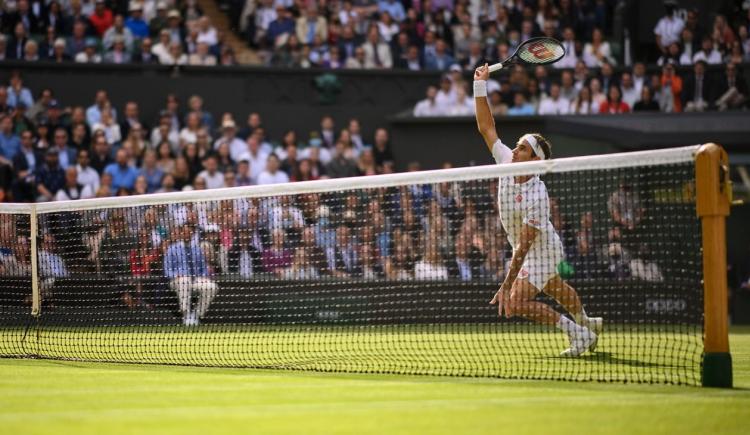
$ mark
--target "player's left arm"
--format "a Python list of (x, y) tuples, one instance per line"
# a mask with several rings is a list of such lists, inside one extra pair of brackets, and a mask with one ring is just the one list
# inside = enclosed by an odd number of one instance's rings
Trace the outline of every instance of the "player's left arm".
[(508, 272), (505, 279), (493, 298), (490, 303), (493, 304), (498, 303), (498, 312), (501, 317), (503, 314), (503, 309), (507, 302), (510, 295), (511, 288), (519, 273), (527, 255), (529, 250), (538, 236), (540, 230), (532, 225), (524, 224), (521, 231), (520, 237), (513, 249), (513, 253)]

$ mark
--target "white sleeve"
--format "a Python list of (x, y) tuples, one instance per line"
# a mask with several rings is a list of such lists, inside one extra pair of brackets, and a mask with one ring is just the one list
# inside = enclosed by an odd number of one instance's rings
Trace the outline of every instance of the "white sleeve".
[(492, 154), (497, 164), (501, 164), (510, 163), (512, 159), (512, 153), (511, 149), (506, 146), (499, 138), (493, 145)]

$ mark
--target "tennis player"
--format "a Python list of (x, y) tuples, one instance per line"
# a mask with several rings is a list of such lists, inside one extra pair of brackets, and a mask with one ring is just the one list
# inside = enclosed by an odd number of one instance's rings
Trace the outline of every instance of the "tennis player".
[[(578, 356), (589, 350), (594, 350), (603, 324), (602, 318), (591, 318), (587, 316), (576, 291), (562, 279), (558, 272), (558, 265), (564, 260), (562, 243), (549, 218), (549, 199), (545, 185), (537, 175), (500, 177), (498, 189), (499, 212), (502, 224), (513, 249), (511, 264), (504, 281), (490, 303), (498, 305), (499, 316), (519, 316), (541, 324), (555, 326), (568, 334), (571, 346), (562, 352), (561, 356)], [(488, 64), (475, 70), (473, 87), (478, 128), (493, 156), (498, 164), (515, 163), (550, 159), (551, 147), (548, 141), (540, 134), (527, 134), (521, 137), (513, 150), (504, 145), (498, 136), (487, 98), (486, 82), (489, 77)], [(541, 291), (554, 298), (573, 316), (573, 321), (546, 304), (535, 300), (535, 296)]]

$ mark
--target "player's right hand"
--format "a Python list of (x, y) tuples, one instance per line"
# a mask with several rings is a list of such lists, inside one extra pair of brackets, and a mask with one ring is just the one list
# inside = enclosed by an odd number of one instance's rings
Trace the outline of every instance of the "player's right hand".
[(480, 67), (475, 70), (474, 79), (475, 80), (488, 80), (489, 76), (489, 67), (487, 63), (484, 64), (484, 65)]
[(498, 313), (499, 317), (503, 317), (505, 313), (505, 309), (509, 303), (510, 289), (506, 290), (502, 284), (501, 286), (495, 294), (489, 304), (495, 305), (493, 304), (498, 304)]

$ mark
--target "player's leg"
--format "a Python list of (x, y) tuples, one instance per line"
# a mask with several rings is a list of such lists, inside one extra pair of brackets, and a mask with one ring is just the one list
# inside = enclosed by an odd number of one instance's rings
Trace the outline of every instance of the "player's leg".
[(217, 286), (215, 282), (208, 278), (196, 278), (195, 285), (199, 294), (196, 311), (196, 322), (203, 318), (217, 292)]
[(557, 300), (573, 317), (577, 324), (588, 327), (598, 335), (603, 329), (603, 319), (600, 317), (588, 317), (578, 295), (577, 291), (560, 277), (557, 273), (545, 284), (543, 292)]
[(191, 296), (190, 285), (191, 285), (189, 277), (178, 277), (171, 280), (170, 285), (172, 291), (175, 292), (178, 298), (179, 308), (183, 318), (183, 324), (188, 326), (190, 313), (190, 302)]
[(561, 315), (547, 304), (534, 300), (534, 297), (539, 293), (539, 289), (530, 283), (528, 279), (519, 277), (514, 282), (511, 290), (508, 303), (506, 307), (506, 313), (509, 317), (518, 316), (541, 324), (554, 325), (558, 322)]
[(596, 336), (587, 328), (577, 324), (561, 314), (545, 303), (533, 300), (535, 296), (539, 293), (539, 289), (529, 281), (528, 276), (517, 278), (512, 287), (508, 304), (506, 308), (506, 313), (509, 317), (516, 315), (542, 324), (553, 325), (568, 335), (571, 344), (569, 348), (562, 352), (563, 356), (577, 356), (589, 349), (592, 344), (596, 342)]

